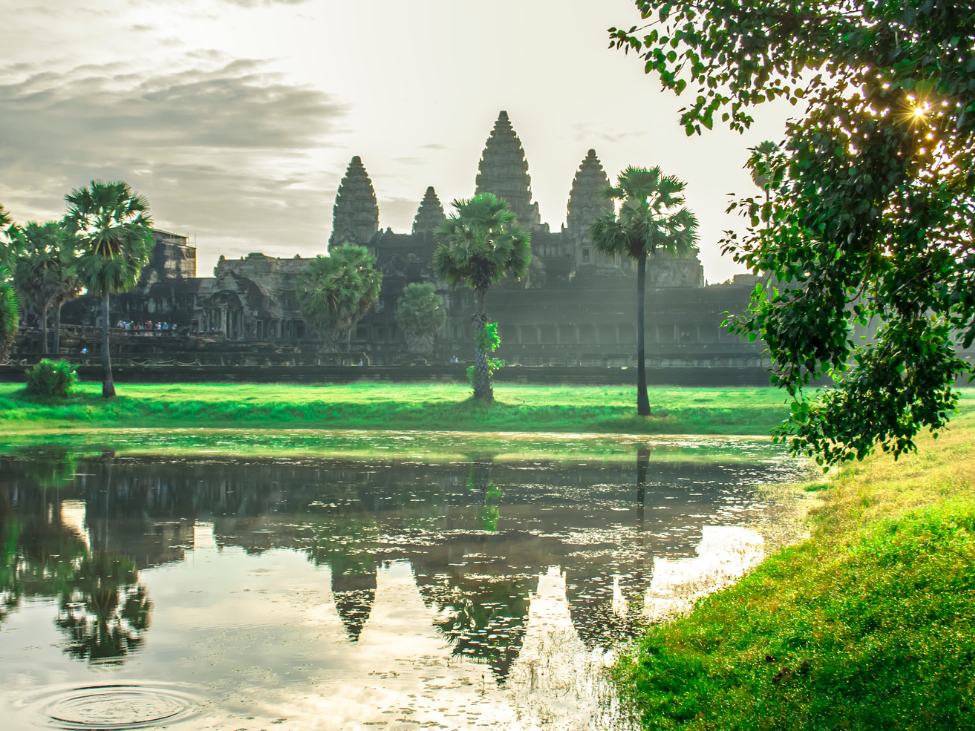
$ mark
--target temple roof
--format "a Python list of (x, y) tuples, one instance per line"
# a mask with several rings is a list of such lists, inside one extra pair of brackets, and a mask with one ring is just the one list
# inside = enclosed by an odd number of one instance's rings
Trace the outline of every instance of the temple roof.
[(433, 187), (431, 186), (427, 188), (423, 199), (416, 214), (413, 225), (412, 233), (417, 234), (427, 232), (431, 233), (443, 223), (445, 219), (444, 209)]
[(489, 192), (507, 201), (521, 224), (530, 230), (542, 228), (538, 205), (532, 201), (531, 180), (528, 170), (528, 163), (519, 138), (513, 129), (506, 111), (501, 111), (487, 142), (479, 165), (476, 180), (476, 193)]
[(368, 244), (379, 230), (379, 210), (374, 188), (359, 156), (354, 156), (350, 162), (346, 174), (339, 187), (334, 204), (332, 233), (329, 239), (329, 248), (347, 243)]
[(604, 192), (609, 184), (609, 179), (593, 149), (590, 149), (580, 165), (573, 181), (567, 207), (567, 219), (566, 228), (571, 236), (588, 239), (588, 230), (593, 218), (613, 210), (612, 203), (605, 198)]

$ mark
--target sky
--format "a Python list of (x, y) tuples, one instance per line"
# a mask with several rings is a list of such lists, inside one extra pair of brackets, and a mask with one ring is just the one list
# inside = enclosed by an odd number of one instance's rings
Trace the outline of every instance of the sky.
[(687, 182), (687, 203), (700, 219), (700, 253), (708, 282), (721, 282), (744, 269), (721, 254), (718, 242), (725, 229), (743, 230), (744, 222), (726, 211), (730, 193), (744, 196), (757, 192), (743, 166), (750, 146), (781, 137), (790, 107), (771, 105), (755, 110), (756, 123), (744, 136), (724, 129), (689, 138), (677, 121), (685, 99), (663, 91), (636, 56), (609, 48), (607, 28), (641, 23), (632, 0), (369, 0), (2, 0), (0, 83), (0, 201), (18, 222), (53, 220), (64, 214), (64, 194), (93, 180), (123, 180), (148, 198), (156, 227), (185, 235), (198, 247), (198, 275), (209, 276), (220, 254), (232, 259), (256, 251), (283, 257), (325, 254), (336, 192), (352, 156), (361, 156), (378, 196), (381, 227), (407, 233), (426, 187), (433, 185), (448, 211), (450, 201), (473, 194), (479, 158), (499, 112), (506, 109), (524, 147), (541, 216), (556, 231), (564, 223), (571, 180), (589, 148), (594, 148), (612, 180), (625, 166), (657, 166)]

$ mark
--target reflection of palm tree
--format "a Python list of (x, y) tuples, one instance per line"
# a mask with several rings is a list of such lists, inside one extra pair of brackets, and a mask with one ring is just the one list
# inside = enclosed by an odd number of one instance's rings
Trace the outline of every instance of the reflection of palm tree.
[(498, 503), (505, 494), (490, 480), (491, 458), (483, 458), (472, 462), (467, 482), (467, 489), (475, 494), (479, 507), (476, 517), (481, 530), (496, 532), (500, 515)]
[(16, 455), (22, 466), (27, 477), (32, 478), (41, 488), (49, 488), (60, 487), (73, 480), (77, 472), (78, 456), (75, 452), (54, 446), (43, 445), (27, 447), (17, 450)]
[(511, 666), (520, 653), (527, 627), (530, 599), (530, 587), (528, 578), (491, 579), (464, 577), (451, 577), (452, 590), (437, 601), (441, 616), (436, 625), (439, 633), (453, 645), (453, 654), (489, 664), (500, 683), (508, 677)]
[(120, 663), (124, 656), (141, 648), (150, 622), (151, 606), (145, 587), (138, 583), (138, 572), (129, 558), (99, 552), (84, 559), (62, 593), (58, 616), (54, 623), (66, 634), (67, 642), (65, 651), (76, 658), (101, 663)]

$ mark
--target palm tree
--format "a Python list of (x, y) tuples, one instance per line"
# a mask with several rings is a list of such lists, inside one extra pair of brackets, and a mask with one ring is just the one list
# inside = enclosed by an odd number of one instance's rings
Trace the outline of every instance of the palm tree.
[(778, 187), (782, 182), (785, 172), (785, 156), (782, 152), (779, 145), (771, 141), (766, 141), (754, 147), (749, 148), (750, 156), (744, 167), (748, 169), (755, 185), (766, 192), (766, 203), (770, 202), (771, 190)]
[(337, 350), (340, 343), (347, 340), (356, 324), (368, 311), (378, 298), (382, 281), (382, 273), (374, 268), (376, 260), (365, 247), (347, 244), (332, 249), (328, 257), (317, 256), (296, 279), (296, 297), (303, 316), (321, 338), (323, 352)]
[(435, 292), (435, 284), (417, 282), (407, 285), (402, 296), (398, 299), (395, 317), (397, 323), (404, 334), (408, 346), (411, 351), (419, 353), (427, 353), (432, 350), (435, 334), (445, 323), (447, 316), (442, 297)]
[(19, 303), (15, 288), (10, 282), (12, 278), (15, 259), (19, 241), (16, 235), (18, 229), (12, 223), (7, 211), (0, 204), (0, 363), (6, 362), (17, 332), (20, 315)]
[(21, 245), (14, 273), (15, 285), (34, 311), (41, 319), (42, 343), (42, 353), (48, 355), (48, 313), (51, 307), (56, 308), (55, 352), (59, 353), (60, 313), (63, 303), (79, 295), (81, 290), (80, 282), (74, 271), (75, 259), (75, 239), (69, 236), (60, 222), (49, 222), (42, 225), (31, 221), (19, 233)]
[(92, 181), (88, 187), (73, 190), (66, 197), (68, 208), (65, 218), (68, 231), (76, 237), (79, 251), (76, 269), (81, 284), (91, 293), (102, 296), (102, 333), (103, 395), (106, 399), (115, 396), (109, 348), (109, 333), (110, 319), (109, 294), (128, 291), (136, 284), (143, 267), (147, 264), (153, 245), (152, 224), (146, 198), (133, 192), (126, 183)]
[(630, 167), (619, 175), (617, 186), (606, 188), (607, 197), (621, 202), (618, 213), (610, 212), (593, 220), (590, 231), (594, 249), (611, 256), (624, 255), (634, 260), (637, 267), (638, 415), (651, 416), (646, 383), (645, 356), (645, 297), (646, 261), (660, 250), (677, 257), (691, 255), (696, 250), (697, 232), (697, 219), (688, 209), (680, 207), (685, 203), (682, 194), (686, 184), (673, 176), (664, 176), (659, 167), (648, 169)]
[(519, 223), (506, 202), (490, 193), (480, 193), (469, 199), (459, 199), (452, 202), (457, 212), (450, 215), (434, 234), (443, 240), (434, 253), (434, 272), (436, 277), (453, 285), (466, 284), (474, 291), (476, 311), (472, 317), (475, 339), (475, 364), (474, 397), (486, 402), (494, 401), (484, 339), (488, 319), (485, 310), (485, 297), (489, 288), (509, 273), (519, 280), (526, 275), (531, 260), (530, 235)]

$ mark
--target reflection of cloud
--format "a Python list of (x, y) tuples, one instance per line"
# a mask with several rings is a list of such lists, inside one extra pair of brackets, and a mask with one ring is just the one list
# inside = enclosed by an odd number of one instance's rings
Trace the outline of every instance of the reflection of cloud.
[(756, 531), (741, 527), (731, 527), (704, 526), (701, 542), (698, 547), (698, 555), (692, 558), (678, 559), (654, 558), (653, 577), (646, 598), (646, 608), (651, 620), (658, 621), (672, 615), (688, 610), (696, 599), (733, 583), (747, 571), (761, 561), (764, 555), (764, 540)]
[(347, 106), (322, 91), (289, 82), (256, 60), (227, 61), (211, 53), (199, 53), (188, 59), (196, 68), (147, 73), (119, 64), (80, 66), (64, 74), (34, 72), (23, 64), (0, 68), (0, 116), (5, 122), (0, 146), (0, 198), (9, 206), (53, 216), (60, 215), (62, 195), (94, 178), (125, 180), (149, 198), (156, 225), (181, 231), (192, 230), (203, 237), (203, 246), (214, 240), (237, 240), (246, 251), (253, 251), (257, 240), (292, 253), (326, 241), (333, 183), (308, 166), (307, 151), (326, 146), (347, 112)]

